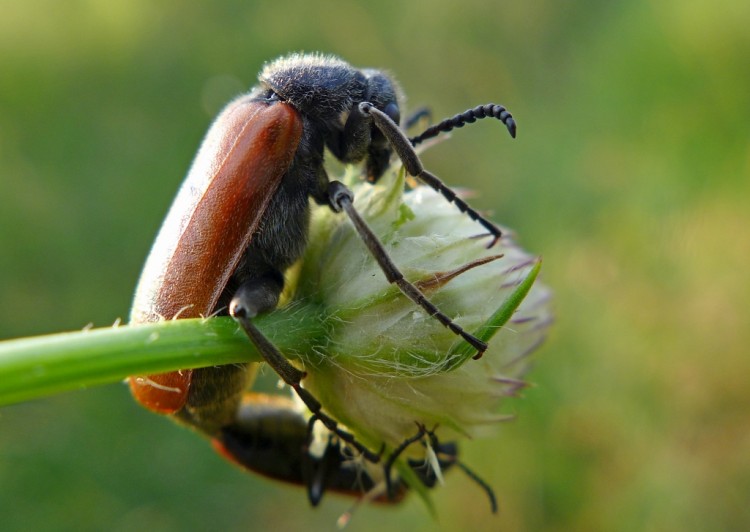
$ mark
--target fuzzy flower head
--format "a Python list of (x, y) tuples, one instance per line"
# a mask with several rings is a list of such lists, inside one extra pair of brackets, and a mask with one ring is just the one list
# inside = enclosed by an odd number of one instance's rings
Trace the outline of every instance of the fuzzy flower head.
[[(393, 262), (439, 309), (467, 331), (490, 344), (483, 357), (474, 361), (475, 350), (391, 285), (347, 219), (324, 208), (316, 210), (313, 217), (309, 247), (296, 283), (295, 301), (320, 306), (327, 328), (326, 340), (292, 356), (301, 361), (307, 374), (303, 384), (322, 402), (324, 409), (371, 449), (394, 449), (415, 433), (417, 424), (436, 429), (441, 442), (477, 435), (484, 428), (507, 418), (497, 411), (502, 398), (513, 395), (524, 386), (522, 378), (529, 365), (529, 355), (543, 340), (551, 321), (549, 289), (535, 281), (541, 262), (518, 247), (507, 229), (495, 247), (487, 248), (490, 237), (478, 238), (484, 229), (431, 188), (420, 186), (404, 194), (404, 172), (389, 171), (376, 185), (352, 185), (357, 209), (383, 243)], [(424, 447), (411, 445), (404, 456), (420, 452), (424, 458)]]

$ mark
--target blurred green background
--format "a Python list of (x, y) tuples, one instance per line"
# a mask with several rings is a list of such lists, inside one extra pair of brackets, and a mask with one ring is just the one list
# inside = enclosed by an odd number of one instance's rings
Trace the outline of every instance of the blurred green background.
[[(438, 118), (490, 100), (507, 105), (519, 121), (519, 137), (513, 142), (496, 122), (473, 125), (425, 156), (425, 164), (448, 182), (482, 191), (474, 203), (517, 231), (524, 247), (544, 257), (543, 279), (556, 290), (557, 323), (530, 376), (535, 386), (510, 405), (519, 420), (501, 427), (496, 437), (464, 444), (464, 459), (495, 487), (502, 513), (491, 517), (481, 491), (461, 474), (449, 474), (446, 486), (435, 492), (440, 521), (431, 521), (417, 497), (396, 508), (362, 507), (350, 530), (743, 530), (750, 526), (750, 337), (748, 280), (750, 209), (750, 3), (744, 1), (512, 2), (210, 2), (2, 2), (0, 22), (0, 339), (107, 325), (127, 316), (132, 290), (153, 237), (212, 117), (229, 98), (251, 85), (263, 61), (294, 50), (335, 52), (357, 66), (386, 67), (397, 75), (414, 106), (430, 104)], [(303, 491), (244, 474), (216, 457), (201, 439), (138, 407), (121, 384), (5, 408), (0, 411), (0, 522), (3, 530), (328, 530), (351, 501), (329, 495), (319, 509), (309, 509)]]

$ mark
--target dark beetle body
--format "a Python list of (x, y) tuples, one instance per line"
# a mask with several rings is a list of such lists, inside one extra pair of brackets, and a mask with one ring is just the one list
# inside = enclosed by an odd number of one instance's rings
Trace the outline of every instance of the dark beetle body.
[[(283, 288), (283, 272), (303, 254), (309, 225), (309, 197), (326, 204), (328, 179), (323, 164), (324, 147), (344, 162), (366, 161), (369, 177), (376, 180), (387, 167), (391, 150), (381, 132), (354, 119), (346, 122), (359, 101), (370, 101), (399, 121), (397, 89), (391, 80), (377, 71), (358, 71), (339, 59), (321, 56), (292, 56), (269, 64), (259, 75), (260, 84), (249, 93), (231, 102), (214, 123), (163, 226), (137, 288), (131, 322), (224, 314), (236, 292), (249, 278), (277, 286), (277, 293)], [(135, 396), (148, 408), (171, 414), (217, 440), (215, 446), (244, 466), (270, 477), (309, 485), (312, 474), (299, 415), (280, 407), (263, 419), (276, 419), (276, 424), (257, 425), (237, 414), (243, 392), (251, 382), (246, 368), (235, 365), (130, 379)], [(356, 482), (358, 476), (350, 464), (347, 470), (340, 468), (324, 480), (330, 489), (358, 494), (365, 487)], [(206, 196), (219, 189), (217, 206), (209, 204)], [(217, 221), (194, 214), (203, 210), (216, 214)], [(190, 246), (174, 239), (179, 232)], [(192, 233), (200, 233), (207, 245), (193, 243), (202, 240)], [(217, 184), (222, 177), (228, 183), (220, 189)], [(243, 198), (236, 190), (247, 190)], [(172, 389), (152, 385), (152, 381)]]
[[(318, 55), (291, 55), (268, 64), (260, 73), (258, 86), (229, 104), (213, 123), (167, 216), (141, 275), (130, 317), (133, 323), (224, 314), (249, 318), (275, 308), (284, 284), (284, 271), (300, 258), (305, 248), (309, 222), (309, 198), (354, 217), (346, 189), (338, 183), (337, 194), (344, 190), (343, 199), (335, 199), (323, 164), (325, 147), (343, 163), (364, 163), (368, 180), (375, 182), (383, 174), (395, 149), (412, 175), (418, 175), (499, 237), (499, 231), (458, 199), (433, 176), (422, 170), (415, 153), (398, 129), (400, 92), (394, 81), (381, 71), (356, 69), (336, 58)], [(309, 456), (307, 421), (289, 405), (261, 395), (245, 393), (255, 374), (246, 365), (230, 365), (130, 378), (132, 393), (147, 408), (173, 416), (212, 438), (222, 454), (252, 470), (277, 479), (306, 485), (314, 505), (326, 487), (355, 495), (375, 482), (341, 458), (341, 441), (332, 442), (323, 455), (337, 455), (339, 459)], [(264, 356), (321, 421), (340, 438), (353, 443), (298, 384), (304, 374), (285, 363), (276, 363)], [(443, 132), (488, 115), (502, 119), (514, 135), (515, 123), (500, 105), (437, 129)], [(437, 312), (419, 292), (409, 295), (435, 316)], [(455, 331), (472, 338), (440, 314), (438, 318)], [(386, 275), (404, 290), (395, 268)], [(447, 457), (456, 458), (453, 446)], [(406, 489), (397, 485), (396, 496)], [(367, 241), (370, 252), (377, 245)], [(250, 338), (262, 349), (250, 330)]]

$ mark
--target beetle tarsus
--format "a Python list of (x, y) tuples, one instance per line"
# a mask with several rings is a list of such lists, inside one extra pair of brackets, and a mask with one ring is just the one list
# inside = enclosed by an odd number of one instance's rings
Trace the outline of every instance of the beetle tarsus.
[(455, 460), (454, 463), (472, 480), (484, 490), (489, 500), (492, 514), (496, 514), (498, 511), (498, 505), (496, 496), (492, 487), (472, 470), (462, 462), (459, 460)]

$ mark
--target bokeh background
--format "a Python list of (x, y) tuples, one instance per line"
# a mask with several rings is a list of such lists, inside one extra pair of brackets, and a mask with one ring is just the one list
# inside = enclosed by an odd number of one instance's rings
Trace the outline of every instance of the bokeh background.
[[(491, 517), (481, 491), (461, 474), (451, 474), (435, 495), (440, 520), (432, 521), (416, 497), (397, 508), (365, 507), (354, 519), (350, 530), (743, 530), (750, 526), (750, 338), (749, 307), (750, 217), (750, 3), (743, 1), (533, 2), (286, 2), (70, 2), (1, 0), (0, 19), (0, 339), (108, 325), (127, 316), (132, 290), (151, 241), (211, 118), (228, 99), (251, 85), (262, 62), (292, 50), (332, 52), (359, 66), (386, 67), (397, 75), (414, 106), (430, 104), (438, 118), (490, 100), (509, 106), (519, 122), (519, 138), (513, 142), (497, 123), (482, 123), (464, 130), (425, 156), (426, 165), (447, 181), (482, 191), (474, 203), (517, 231), (522, 245), (544, 257), (543, 279), (556, 290), (557, 323), (529, 378), (536, 385), (509, 406), (519, 419), (500, 428), (496, 437), (464, 444), (464, 459), (495, 487), (502, 512)], [(302, 491), (238, 472), (213, 454), (203, 440), (137, 407), (123, 385), (116, 384), (0, 409), (0, 527), (4, 530), (328, 530), (351, 501), (329, 495), (319, 509), (309, 509)]]

